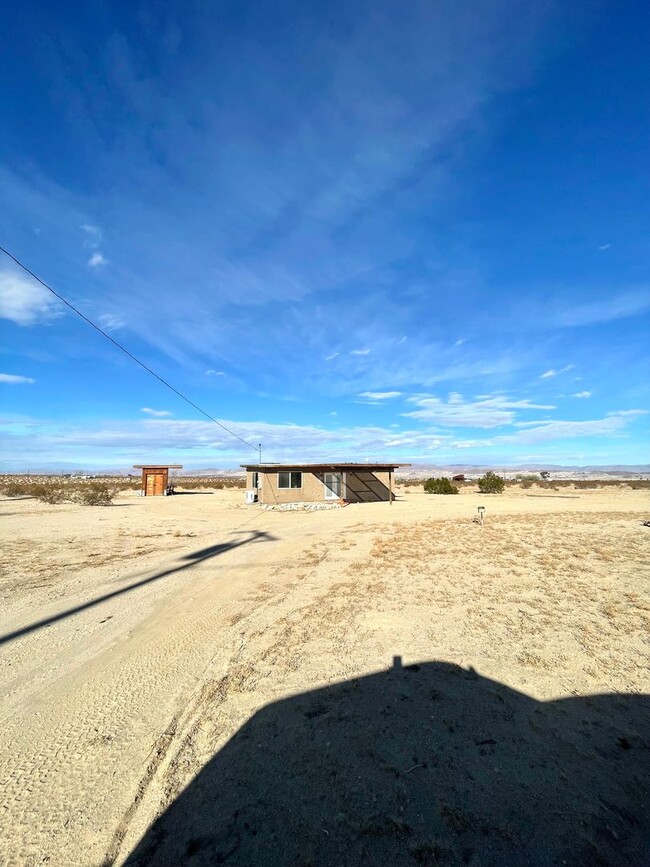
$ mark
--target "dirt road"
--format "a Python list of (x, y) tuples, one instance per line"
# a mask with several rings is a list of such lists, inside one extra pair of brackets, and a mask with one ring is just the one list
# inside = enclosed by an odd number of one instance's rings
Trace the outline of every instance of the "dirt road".
[[(648, 500), (644, 492), (585, 492), (574, 498), (510, 494), (488, 501), (488, 524), (482, 529), (470, 522), (478, 497), (468, 494), (446, 499), (404, 492), (401, 501), (316, 513), (274, 513), (241, 505), (241, 491), (151, 499), (123, 495), (113, 508), (92, 509), (69, 505), (50, 507), (27, 500), (0, 503), (8, 550), (3, 559), (0, 679), (0, 770), (3, 864), (104, 864), (124, 861), (155, 819), (235, 731), (267, 701), (388, 667), (397, 652), (406, 660), (439, 658), (460, 666), (472, 666), (541, 699), (600, 691), (643, 690), (643, 637), (648, 625), (647, 598), (639, 595), (650, 564), (648, 539), (635, 530)], [(480, 559), (487, 543), (506, 556), (502, 563)], [(568, 580), (572, 582), (571, 594), (553, 597), (553, 589)], [(490, 591), (484, 584), (505, 572), (509, 580)], [(491, 607), (492, 629), (486, 634), (485, 606)], [(434, 584), (429, 568), (437, 556)]]

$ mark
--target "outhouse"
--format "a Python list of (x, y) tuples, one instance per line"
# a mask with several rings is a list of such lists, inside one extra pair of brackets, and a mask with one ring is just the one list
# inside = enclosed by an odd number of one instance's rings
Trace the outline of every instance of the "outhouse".
[(142, 470), (142, 496), (162, 496), (168, 494), (169, 484), (169, 469), (182, 469), (182, 465), (134, 465), (134, 468)]

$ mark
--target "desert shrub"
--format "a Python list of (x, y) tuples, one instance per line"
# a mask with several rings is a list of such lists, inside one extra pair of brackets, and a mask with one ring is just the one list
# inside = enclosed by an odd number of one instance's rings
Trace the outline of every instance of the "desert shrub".
[(61, 503), (68, 499), (66, 491), (62, 485), (55, 483), (35, 483), (27, 487), (27, 492), (41, 502), (52, 505)]
[(441, 494), (445, 495), (454, 494), (458, 494), (458, 488), (452, 484), (448, 478), (445, 477), (441, 478), (429, 478), (423, 485), (425, 492), (433, 494)]
[(29, 493), (26, 485), (16, 482), (10, 482), (2, 487), (2, 492), (5, 496), (13, 498), (23, 496)]
[(514, 481), (520, 485), (524, 489), (528, 489), (535, 483), (539, 482), (541, 480), (537, 474), (520, 474), (515, 475)]
[(505, 480), (491, 471), (487, 471), (485, 475), (478, 480), (478, 485), (480, 493), (499, 493), (503, 492), (505, 485)]
[(77, 492), (76, 501), (83, 505), (96, 506), (104, 506), (111, 505), (116, 494), (116, 490), (107, 484), (102, 482), (92, 482), (81, 489)]

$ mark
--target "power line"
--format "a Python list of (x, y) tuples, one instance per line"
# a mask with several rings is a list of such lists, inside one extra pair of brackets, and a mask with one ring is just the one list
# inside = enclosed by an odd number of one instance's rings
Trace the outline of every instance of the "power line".
[(78, 309), (28, 268), (4, 247), (0, 246), (0, 251), (4, 254), (76, 314), (137, 364), (197, 411), (231, 435), (257, 452), (260, 447), (252, 444), (231, 430), (225, 425), (210, 415), (154, 371)]

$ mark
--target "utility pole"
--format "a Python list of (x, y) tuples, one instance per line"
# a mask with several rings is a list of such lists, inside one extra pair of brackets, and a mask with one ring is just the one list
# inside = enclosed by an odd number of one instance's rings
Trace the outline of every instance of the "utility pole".
[(259, 464), (261, 467), (262, 461), (262, 444), (260, 443), (258, 444), (259, 454)]

